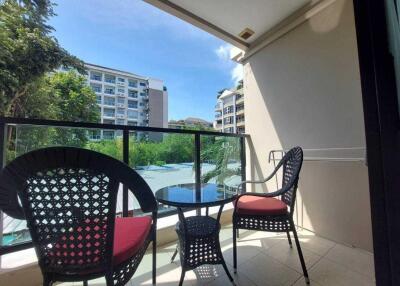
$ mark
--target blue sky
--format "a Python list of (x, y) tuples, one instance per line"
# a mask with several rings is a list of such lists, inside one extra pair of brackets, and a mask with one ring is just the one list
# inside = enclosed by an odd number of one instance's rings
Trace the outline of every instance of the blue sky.
[(62, 46), (71, 53), (86, 62), (128, 71), (138, 74), (163, 79), (169, 91), (169, 119), (181, 119), (191, 116), (213, 121), (217, 90), (224, 88), (234, 86), (241, 74), (239, 67), (229, 59), (230, 46), (221, 40), (140, 0), (58, 0), (55, 9), (57, 16), (49, 21), (56, 30), (54, 34)]

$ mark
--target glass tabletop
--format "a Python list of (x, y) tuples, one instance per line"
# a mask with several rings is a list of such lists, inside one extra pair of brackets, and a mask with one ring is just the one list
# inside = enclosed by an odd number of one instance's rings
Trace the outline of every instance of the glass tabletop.
[(167, 205), (179, 207), (204, 207), (221, 205), (234, 200), (237, 195), (237, 192), (236, 188), (232, 188), (227, 186), (209, 183), (201, 184), (200, 189), (196, 192), (196, 184), (192, 183), (190, 184), (182, 184), (165, 187), (157, 191), (155, 195), (159, 202)]

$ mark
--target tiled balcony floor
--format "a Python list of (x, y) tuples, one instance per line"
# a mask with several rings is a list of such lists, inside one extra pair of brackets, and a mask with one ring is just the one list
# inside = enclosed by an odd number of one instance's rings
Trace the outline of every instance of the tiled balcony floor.
[[(247, 231), (241, 231), (238, 247), (238, 273), (233, 275), (236, 285), (251, 286), (288, 285), (306, 285), (302, 273), (300, 264), (295, 247), (290, 249), (287, 241), (286, 234), (281, 234)], [(299, 231), (299, 235), (308, 270), (312, 285), (323, 286), (348, 286), (362, 286), (375, 285), (374, 276), (373, 255), (365, 251), (345, 246), (319, 237), (308, 231)], [(181, 272), (179, 257), (173, 264), (169, 262), (175, 248), (175, 243), (158, 249), (157, 258), (157, 286), (178, 285)], [(223, 266), (204, 266), (192, 271), (187, 272), (184, 285), (231, 285), (222, 267)], [(151, 285), (151, 253), (147, 253), (132, 280), (130, 286), (143, 285)], [(230, 226), (225, 226), (221, 231), (221, 242), (225, 259), (232, 273), (232, 230)], [(104, 281), (100, 280), (89, 281), (89, 285), (104, 286)], [(82, 285), (82, 283), (74, 283), (73, 285)], [(62, 285), (72, 285), (64, 283)]]

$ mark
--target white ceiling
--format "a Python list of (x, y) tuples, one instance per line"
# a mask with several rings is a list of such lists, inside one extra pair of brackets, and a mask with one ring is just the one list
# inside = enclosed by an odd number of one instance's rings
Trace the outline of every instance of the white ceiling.
[(249, 28), (256, 33), (245, 42), (250, 43), (269, 30), (299, 9), (308, 4), (316, 1), (308, 0), (170, 0), (168, 1), (190, 12), (236, 37), (246, 28)]

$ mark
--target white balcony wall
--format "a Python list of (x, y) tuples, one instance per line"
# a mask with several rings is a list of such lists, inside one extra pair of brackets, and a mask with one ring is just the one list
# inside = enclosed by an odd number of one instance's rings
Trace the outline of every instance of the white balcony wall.
[[(244, 62), (244, 79), (246, 130), (251, 136), (248, 153), (248, 177), (257, 178), (264, 177), (272, 171), (273, 165), (268, 163), (268, 154), (271, 149), (287, 149), (296, 145), (306, 148), (351, 148), (365, 147), (363, 113), (355, 27), (352, 0), (338, 0), (289, 32), (267, 45)], [(323, 236), (339, 242), (356, 246), (371, 251), (372, 243), (367, 166), (362, 162), (305, 161), (301, 175), (297, 202), (296, 219), (298, 224)], [(341, 151), (337, 150), (333, 157), (338, 158), (342, 157)], [(273, 181), (267, 188), (273, 191), (276, 187)], [(358, 152), (358, 157), (364, 156), (363, 152)]]

